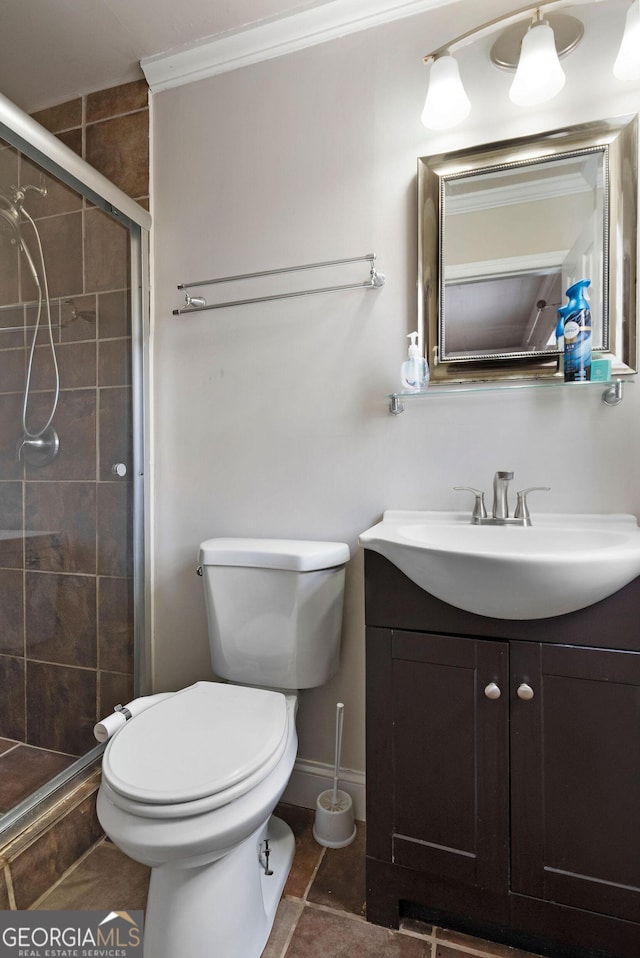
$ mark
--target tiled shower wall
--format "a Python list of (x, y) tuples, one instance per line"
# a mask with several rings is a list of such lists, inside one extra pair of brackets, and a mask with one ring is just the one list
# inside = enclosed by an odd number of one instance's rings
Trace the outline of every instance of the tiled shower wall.
[[(0, 690), (0, 737), (78, 756), (96, 744), (91, 731), (96, 718), (133, 696), (133, 644), (130, 511), (131, 481), (113, 475), (112, 464), (126, 462), (131, 475), (130, 388), (131, 328), (128, 301), (129, 272), (128, 231), (66, 187), (46, 177), (47, 197), (28, 192), (24, 205), (37, 222), (45, 254), (61, 380), (60, 400), (53, 424), (60, 437), (60, 455), (49, 465), (39, 468), (19, 464), (16, 453), (31, 332), (2, 332), (8, 327), (33, 326), (35, 287), (20, 251), (3, 235), (0, 268), (0, 306), (12, 306), (0, 310)], [(148, 92), (144, 80), (79, 98), (35, 115), (36, 119), (132, 197), (148, 206)], [(34, 366), (30, 422), (45, 422), (53, 383), (49, 350), (41, 331)], [(41, 184), (40, 172), (10, 148), (0, 150), (0, 184)]]

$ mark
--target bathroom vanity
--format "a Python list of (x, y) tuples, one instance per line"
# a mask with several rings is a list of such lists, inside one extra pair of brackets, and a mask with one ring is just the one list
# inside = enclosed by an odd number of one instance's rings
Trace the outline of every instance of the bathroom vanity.
[[(505, 620), (461, 611), (417, 586), (383, 555), (365, 549), (365, 573), (367, 642), (367, 919), (394, 928), (403, 914), (550, 955), (639, 958), (640, 948), (640, 578), (589, 608), (545, 619)], [(568, 590), (572, 572), (566, 568)]]

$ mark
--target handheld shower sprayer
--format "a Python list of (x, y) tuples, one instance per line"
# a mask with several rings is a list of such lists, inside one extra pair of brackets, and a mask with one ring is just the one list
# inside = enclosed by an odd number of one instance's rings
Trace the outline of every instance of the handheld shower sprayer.
[[(37, 291), (37, 315), (28, 359), (22, 415), (22, 434), (17, 444), (17, 457), (20, 462), (28, 452), (30, 465), (41, 466), (53, 460), (58, 455), (59, 441), (52, 423), (57, 408), (60, 391), (60, 379), (54, 341), (51, 308), (46, 267), (40, 234), (33, 218), (24, 208), (23, 202), (28, 191), (32, 191), (43, 197), (49, 193), (43, 180), (39, 186), (28, 184), (11, 187), (9, 196), (0, 193), (0, 222), (4, 221), (11, 228), (12, 236), (11, 242), (16, 245), (25, 259)], [(36, 343), (43, 316), (43, 304), (46, 309), (46, 329), (54, 376), (54, 387), (50, 410), (45, 422), (39, 429), (28, 425), (28, 409), (32, 385), (32, 377)], [(40, 273), (23, 235), (22, 228), (26, 222), (31, 226), (38, 249)]]

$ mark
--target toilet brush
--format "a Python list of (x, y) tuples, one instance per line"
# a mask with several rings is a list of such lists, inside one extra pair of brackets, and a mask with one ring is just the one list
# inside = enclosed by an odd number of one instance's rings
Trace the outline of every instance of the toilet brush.
[(344, 703), (338, 703), (336, 707), (336, 722), (333, 788), (322, 792), (318, 797), (316, 803), (316, 812), (313, 833), (315, 840), (320, 844), (327, 847), (338, 848), (347, 846), (354, 840), (356, 833), (352, 800), (349, 794), (338, 788), (344, 716)]

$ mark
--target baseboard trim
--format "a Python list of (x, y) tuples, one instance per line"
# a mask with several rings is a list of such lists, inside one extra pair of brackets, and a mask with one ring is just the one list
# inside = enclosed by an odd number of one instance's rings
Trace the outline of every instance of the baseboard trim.
[[(323, 791), (333, 787), (333, 766), (310, 761), (298, 760), (295, 764), (290, 780), (281, 801), (294, 805), (311, 809), (315, 809), (317, 796)], [(339, 782), (339, 787), (352, 797), (355, 820), (366, 821), (365, 792), (365, 773), (352, 770), (341, 770)]]

